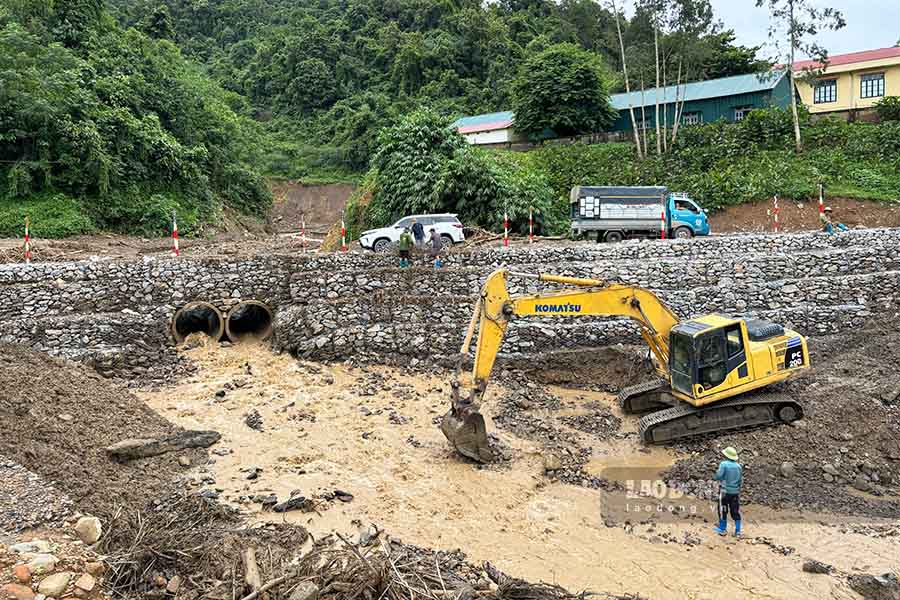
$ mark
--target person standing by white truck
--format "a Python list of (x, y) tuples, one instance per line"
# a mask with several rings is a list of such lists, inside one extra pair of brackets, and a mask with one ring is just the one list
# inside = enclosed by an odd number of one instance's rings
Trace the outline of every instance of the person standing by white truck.
[(610, 187), (576, 186), (570, 191), (571, 229), (574, 237), (595, 234), (597, 241), (616, 242), (631, 238), (670, 238), (687, 239), (697, 236), (709, 235), (710, 227), (705, 210), (685, 194), (670, 193), (666, 187)]

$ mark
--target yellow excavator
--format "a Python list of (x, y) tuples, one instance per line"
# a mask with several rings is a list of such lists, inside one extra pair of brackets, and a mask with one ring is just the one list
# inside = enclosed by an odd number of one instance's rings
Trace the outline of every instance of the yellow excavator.
[[(545, 274), (523, 274), (501, 269), (490, 275), (481, 291), (461, 349), (456, 378), (452, 383), (451, 409), (442, 419), (441, 430), (458, 452), (477, 461), (489, 462), (494, 459), (480, 407), (508, 322), (514, 317), (627, 317), (636, 323), (651, 352), (658, 379), (622, 389), (618, 399), (625, 414), (650, 413), (640, 418), (639, 433), (644, 443), (657, 444), (696, 435), (779, 422), (790, 423), (803, 417), (803, 408), (797, 401), (772, 395), (747, 393), (783, 380), (810, 365), (806, 338), (777, 324), (757, 319), (732, 318), (713, 314), (682, 321), (653, 292), (636, 286), (608, 283), (603, 281)], [(531, 279), (569, 287), (538, 294), (511, 297), (506, 281), (511, 277)], [(462, 378), (462, 365), (469, 350), (477, 327), (478, 336), (471, 378)], [(468, 397), (461, 397), (461, 388), (468, 388)]]

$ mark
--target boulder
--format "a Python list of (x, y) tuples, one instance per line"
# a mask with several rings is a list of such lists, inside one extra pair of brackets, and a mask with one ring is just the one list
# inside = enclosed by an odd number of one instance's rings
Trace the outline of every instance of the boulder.
[(867, 575), (851, 575), (848, 580), (849, 586), (866, 600), (900, 600), (900, 582), (895, 574), (891, 573), (887, 573), (881, 576)]
[(294, 589), (289, 598), (289, 600), (318, 600), (319, 594), (319, 588), (313, 583), (309, 581), (304, 581), (297, 585)]
[(14, 576), (19, 583), (26, 584), (30, 583), (31, 579), (31, 569), (25, 564), (18, 564), (13, 567), (12, 571)]
[(48, 541), (42, 540), (35, 540), (28, 542), (24, 542), (12, 545), (9, 549), (15, 553), (47, 553), (51, 552), (51, 545)]
[(543, 464), (545, 472), (556, 471), (562, 468), (563, 466), (561, 458), (557, 455), (553, 453), (548, 453), (543, 455)]
[(42, 574), (52, 572), (59, 561), (56, 557), (50, 554), (37, 554), (30, 559), (27, 565), (32, 574)]
[(829, 565), (815, 560), (805, 560), (802, 569), (804, 572), (816, 574), (826, 574), (831, 572), (833, 568)]
[(784, 462), (781, 464), (780, 471), (781, 475), (786, 478), (793, 478), (796, 474), (796, 468), (794, 464), (790, 462)]
[(31, 588), (27, 586), (19, 584), (8, 584), (0, 588), (4, 593), (4, 595), (12, 600), (34, 600), (35, 594)]
[(75, 587), (82, 590), (86, 592), (92, 592), (96, 585), (96, 581), (94, 577), (87, 573), (83, 573), (75, 582)]
[(95, 517), (82, 517), (77, 522), (74, 529), (80, 540), (84, 543), (90, 545), (96, 543), (100, 538), (102, 534), (102, 526), (100, 520)]
[(858, 490), (863, 492), (867, 492), (871, 491), (872, 487), (870, 483), (863, 476), (859, 476), (854, 479), (852, 484), (854, 488)]
[(66, 572), (62, 572), (50, 575), (41, 581), (38, 587), (38, 591), (46, 596), (50, 597), (59, 598), (68, 586), (73, 574)]

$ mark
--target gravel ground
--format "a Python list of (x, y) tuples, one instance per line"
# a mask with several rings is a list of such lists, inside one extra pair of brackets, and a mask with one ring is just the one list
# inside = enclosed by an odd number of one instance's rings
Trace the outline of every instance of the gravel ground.
[(62, 526), (62, 522), (74, 512), (73, 503), (69, 497), (45, 481), (41, 477), (18, 464), (0, 455), (0, 514), (0, 533), (11, 534), (24, 530), (41, 527), (57, 528)]

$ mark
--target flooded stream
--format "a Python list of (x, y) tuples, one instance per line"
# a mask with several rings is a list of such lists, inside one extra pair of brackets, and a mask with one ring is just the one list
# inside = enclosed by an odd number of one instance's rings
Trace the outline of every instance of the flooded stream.
[[(574, 591), (587, 590), (640, 594), (652, 599), (679, 598), (732, 598), (858, 598), (840, 578), (801, 572), (802, 560), (813, 557), (846, 572), (881, 573), (897, 566), (900, 540), (845, 533), (814, 515), (783, 515), (755, 506), (745, 508), (745, 537), (739, 540), (713, 535), (710, 523), (698, 518), (655, 523), (605, 524), (603, 512), (608, 493), (551, 481), (544, 475), (542, 446), (493, 427), (489, 417), (504, 389), (493, 385), (483, 408), (489, 427), (512, 452), (510, 463), (479, 468), (453, 454), (434, 421), (446, 410), (450, 385), (442, 378), (380, 367), (355, 368), (298, 362), (287, 355), (275, 355), (260, 346), (211, 346), (187, 351), (200, 367), (194, 376), (172, 388), (141, 394), (146, 403), (182, 427), (220, 430), (224, 438), (212, 450), (209, 469), (223, 500), (243, 510), (251, 520), (301, 522), (316, 537), (335, 531), (354, 536), (370, 524), (405, 542), (441, 549), (462, 549), (474, 563), (488, 560), (510, 574), (557, 583)], [(634, 434), (636, 419), (624, 416), (620, 433), (606, 441), (589, 440), (593, 456), (585, 471), (598, 476), (636, 467), (662, 472), (679, 457), (667, 448), (642, 448)], [(316, 512), (264, 513), (249, 497), (274, 493), (281, 502), (297, 491), (308, 498), (338, 489), (354, 495), (351, 502), (322, 502)], [(615, 404), (612, 395), (553, 387), (551, 391), (562, 399), (564, 410), (579, 411), (588, 403)], [(262, 419), (261, 431), (245, 424), (245, 415), (255, 409)], [(255, 479), (247, 478), (254, 469), (261, 469)]]

